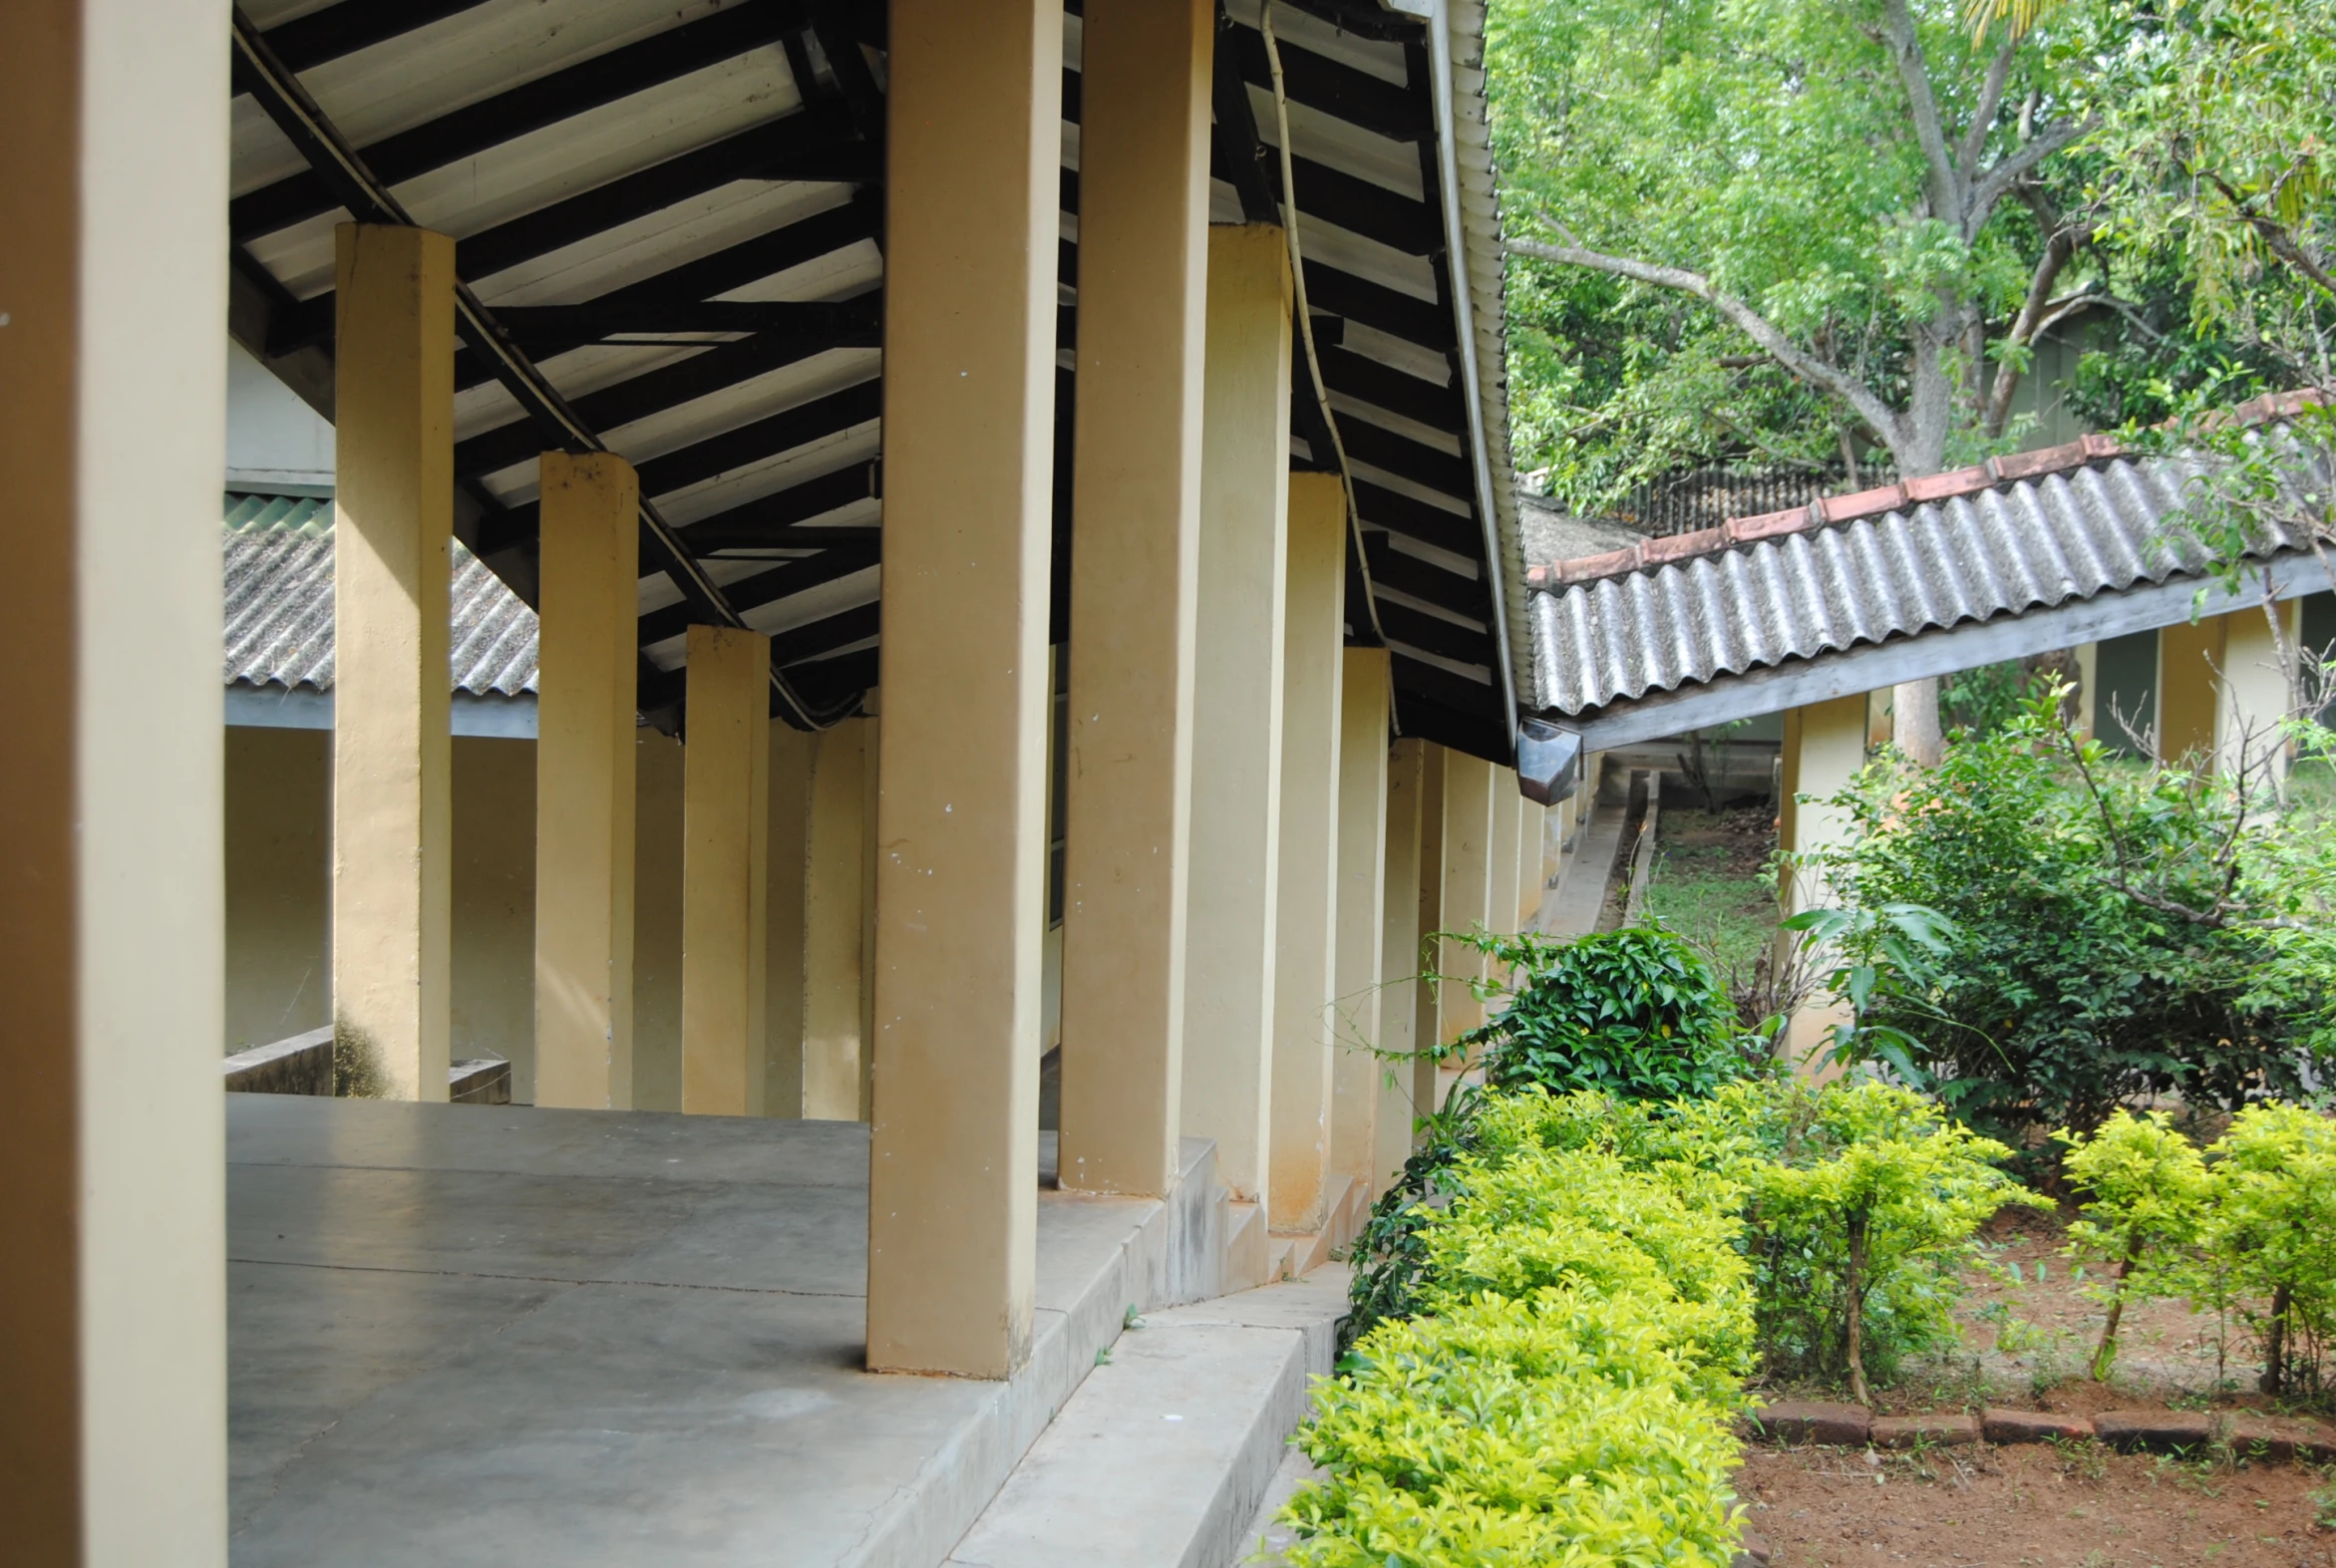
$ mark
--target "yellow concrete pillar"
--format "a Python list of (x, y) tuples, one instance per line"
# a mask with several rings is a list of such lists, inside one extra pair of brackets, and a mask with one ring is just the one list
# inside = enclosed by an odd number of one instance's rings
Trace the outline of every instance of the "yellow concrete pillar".
[[(1420, 814), (1416, 918), (1409, 962), (1415, 976), (1439, 972), (1443, 961), (1442, 946), (1435, 934), (1444, 929), (1445, 849), (1448, 836), (1445, 801), (1450, 752), (1436, 743), (1422, 742), (1421, 751), (1419, 810)], [(1449, 988), (1439, 981), (1415, 980), (1414, 1051), (1421, 1053), (1414, 1061), (1410, 1089), (1418, 1114), (1429, 1114), (1440, 1104), (1438, 1067), (1428, 1053), (1444, 1042), (1444, 1001)]]
[[(1846, 812), (1829, 803), (1866, 763), (1868, 707), (1863, 693), (1795, 708), (1787, 716), (1784, 767), (1786, 794), (1779, 846), (1790, 853), (1807, 854), (1844, 841), (1849, 825)], [(1821, 995), (1789, 1022), (1781, 1049), (1786, 1061), (1801, 1062), (1824, 1043), (1833, 1027), (1846, 1018), (1844, 1011)], [(1836, 895), (1819, 876), (1805, 870), (1794, 872), (1785, 890), (1784, 911), (1788, 914), (1833, 903)], [(1779, 946), (1799, 940), (1794, 933), (1779, 932)]]
[(1213, 227), (1209, 232), (1187, 920), (1182, 1129), (1215, 1142), (1219, 1177), (1237, 1202), (1263, 1201), (1266, 1185), (1279, 827), (1291, 353), (1289, 272), (1283, 232), (1267, 225)]
[(2286, 775), (2287, 747), (2276, 731), (2294, 701), (2280, 657), (2280, 641), (2292, 650), (2299, 644), (2301, 599), (2292, 599), (2274, 607), (2281, 627), (2276, 640), (2267, 616), (2259, 604), (2225, 614), (2220, 680), (2214, 727), (2214, 763), (2219, 773), (2233, 774), (2245, 768), (2247, 788), (2276, 787)]
[(2081, 740), (2095, 739), (2101, 714), (2098, 699), (2099, 671), (2099, 642), (2079, 645), (2074, 654), (2078, 670), (2078, 687), (2076, 729)]
[(2170, 763), (2191, 759), (2202, 763), (2215, 752), (2217, 707), (2216, 672), (2223, 664), (2227, 617), (2208, 616), (2163, 628), (2159, 635), (2159, 663), (2155, 686), (2157, 701), (2156, 728), (2160, 761)]
[(1164, 1196), (1176, 1179), (1184, 1001), (1195, 618), (1201, 470), (1210, 77), (1214, 32), (1210, 0), (1091, 0), (1084, 14), (1077, 403), (1070, 633), (1066, 877), (1062, 956), (1061, 1182), (1066, 1188)]
[(0, 18), (0, 471), (8, 480), (8, 603), (0, 638), (13, 673), (0, 704), (0, 1060), (9, 1088), (0, 1098), (0, 1508), (7, 1561), (29, 1568), (222, 1568), (227, 1560), (223, 1126), (217, 1045), (223, 1014), (220, 567), (215, 527), (223, 452), (227, 53), (225, 4), (147, 6), (135, 0), (10, 0)]
[(638, 612), (638, 480), (630, 465), (614, 455), (544, 454), (539, 461), (541, 528), (534, 943), (535, 1102), (541, 1105), (623, 1109), (633, 1105), (632, 987), (636, 813), (636, 619)]
[[(1448, 750), (1444, 794), (1443, 894), (1440, 929), (1459, 937), (1484, 928), (1490, 924), (1495, 850), (1495, 769), (1492, 763)], [(1449, 936), (1441, 945), (1440, 968), (1449, 981), (1441, 990), (1443, 1044), (1448, 1043), (1485, 1022), (1485, 1007), (1470, 988), (1470, 982), (1486, 977), (1484, 956)]]
[(866, 824), (868, 746), (874, 721), (854, 718), (819, 736), (803, 832), (801, 877), (804, 982), (801, 1024), (803, 1062), (801, 1115), (820, 1119), (857, 1120), (861, 1115), (864, 880), (867, 868)]
[(1274, 1037), (1270, 1118), (1269, 1229), (1304, 1235), (1322, 1229), (1330, 1137), (1332, 1002), (1336, 994), (1337, 867), (1344, 618), (1344, 556), (1347, 534), (1343, 486), (1335, 474), (1297, 473), (1289, 478), (1281, 806), (1275, 951)]
[(1519, 895), (1520, 818), (1517, 806), (1520, 801), (1514, 771), (1497, 764), (1493, 768), (1493, 799), (1488, 927), (1498, 935), (1513, 935), (1520, 922), (1516, 918)]
[(1395, 741), (1388, 755), (1382, 902), (1381, 979), (1378, 1047), (1390, 1057), (1377, 1065), (1374, 1154), (1370, 1189), (1374, 1198), (1409, 1156), (1416, 1117), (1413, 1066), (1400, 1056), (1415, 1049), (1418, 1000), (1420, 885), (1423, 769), (1427, 744), (1413, 737)]
[(769, 1000), (766, 1113), (774, 1116), (853, 1120), (861, 1114), (864, 879), (867, 869), (865, 822), (868, 719), (847, 719), (828, 731), (809, 735), (779, 723), (771, 726)]
[(758, 1116), (765, 1109), (770, 663), (769, 638), (748, 630), (692, 625), (686, 636), (687, 684), (684, 779), (681, 1046), (683, 1111)]
[[(1843, 842), (1849, 827), (1846, 811), (1827, 803), (1847, 785), (1866, 761), (1865, 696), (1858, 694), (1796, 708), (1788, 715), (1785, 765), (1787, 803), (1779, 843), (1789, 852), (1808, 853)], [(1828, 893), (1804, 875), (1796, 877), (1790, 900), (1794, 909), (1812, 907)]]
[(634, 1109), (671, 1111), (681, 1110), (681, 1005), (685, 747), (653, 728), (636, 731), (636, 816), (633, 957)]
[(1058, 0), (967, 6), (951, 0), (893, 0), (889, 25), (883, 654), (875, 913), (873, 1110), (867, 1328), (870, 1369), (1007, 1378), (1032, 1346), (1045, 842), (1045, 735), (1063, 18)]
[(451, 862), (449, 586), (453, 488), (454, 242), (447, 236), (413, 228), (344, 224), (337, 231), (333, 994), (338, 1051), (365, 1092), (403, 1099), (445, 1100), (450, 1039), (450, 884)]
[(1526, 798), (1520, 793), (1517, 798), (1519, 818), (1519, 876), (1518, 931), (1535, 930), (1542, 895), (1545, 887), (1548, 836), (1551, 814), (1548, 809)]
[(1389, 794), (1389, 655), (1385, 649), (1345, 649), (1339, 751), (1335, 983), (1331, 1169), (1367, 1191), (1372, 1187), (1377, 1159), (1381, 1066), (1373, 1052), (1384, 1032), (1383, 989)]

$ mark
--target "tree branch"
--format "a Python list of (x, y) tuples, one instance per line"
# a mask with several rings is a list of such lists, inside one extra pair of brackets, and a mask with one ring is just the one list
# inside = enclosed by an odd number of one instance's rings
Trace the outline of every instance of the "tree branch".
[(1953, 225), (1968, 241), (1963, 180), (1950, 153), (1907, 0), (1882, 0), (1882, 33), (1908, 99), (1911, 117), (1927, 167), (1933, 216)]
[(2095, 122), (2090, 119), (2080, 123), (2063, 123), (2050, 127), (1991, 167), (1972, 190), (1966, 222), (1966, 235), (1974, 234), (1993, 208), (2018, 180), (2039, 162), (2067, 147), (2094, 128)]
[(1583, 268), (1689, 294), (1708, 303), (1787, 369), (1827, 390), (1846, 403), (1884, 442), (1893, 445), (1898, 432), (1898, 417), (1868, 388), (1834, 365), (1799, 348), (1789, 337), (1743, 302), (1715, 288), (1707, 277), (1689, 270), (1606, 254), (1578, 246), (1555, 246), (1529, 239), (1509, 238), (1503, 248), (1520, 256)]
[[(2006, 335), (2005, 342), (2021, 347), (2031, 343), (2045, 328), (2049, 321), (2057, 321), (2072, 305), (2062, 301), (2056, 314), (2051, 290), (2075, 251), (2075, 236), (2066, 228), (2052, 230), (2037, 264), (2025, 302)], [(2000, 437), (2008, 420), (2011, 401), (2022, 375), (2009, 361), (1996, 364), (1994, 381), (1984, 413), (1984, 428), (1990, 437)]]
[(1979, 100), (1962, 142), (1958, 159), (1958, 170), (1966, 186), (1977, 176), (1979, 161), (1984, 152), (1986, 139), (2001, 108), (2018, 47), (2018, 39), (2008, 39), (1991, 64), (1983, 84)]

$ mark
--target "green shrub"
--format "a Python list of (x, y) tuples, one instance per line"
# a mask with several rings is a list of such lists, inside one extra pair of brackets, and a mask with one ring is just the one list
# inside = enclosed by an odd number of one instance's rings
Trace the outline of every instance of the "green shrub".
[(1703, 1119), (1734, 1122), (1767, 1157), (1732, 1159), (1732, 1175), (1743, 1184), (1758, 1298), (1761, 1348), (1772, 1371), (1847, 1380), (1854, 1399), (1870, 1404), (1869, 1377), (1886, 1377), (1906, 1355), (1953, 1344), (1958, 1333), (1951, 1314), (1977, 1229), (2007, 1203), (2051, 1206), (1996, 1167), (2011, 1151), (1953, 1122), (1935, 1102), (1903, 1089), (1871, 1083), (1815, 1090), (1799, 1085), (1770, 1086), (1717, 1098)]
[(2175, 1092), (2193, 1105), (2235, 1108), (2254, 1097), (2299, 1094), (2315, 1057), (2326, 1069), (2336, 1032), (2336, 927), (2323, 916), (2336, 885), (2336, 835), (2252, 788), (2180, 768), (2131, 768), (2067, 729), (2057, 688), (2040, 693), (2002, 730), (1956, 736), (1931, 771), (1875, 766), (1839, 801), (1853, 816), (1854, 842), (1823, 858), (1822, 871), (1837, 895), (1862, 910), (1917, 904), (1946, 917), (1948, 940), (1916, 986), (1877, 997), (1869, 1022), (1909, 1036), (1922, 1080), (1966, 1122), (2017, 1147), (2053, 1126), (2090, 1131), (2120, 1106)]
[(2122, 1311), (2128, 1299), (2164, 1293), (2159, 1282), (2172, 1279), (2197, 1233), (2206, 1207), (2210, 1185), (2206, 1166), (2195, 1148), (2163, 1111), (2139, 1117), (2121, 1109), (2091, 1134), (2060, 1132), (2070, 1151), (2063, 1160), (2063, 1173), (2085, 1194), (2083, 1217), (2069, 1226), (2070, 1253), (2090, 1257), (2115, 1269), (2109, 1280), (2088, 1289), (2106, 1308), (2106, 1323), (2089, 1370), (2096, 1380), (2106, 1380), (2115, 1361)]
[(1535, 1086), (1557, 1094), (1586, 1089), (1628, 1099), (1670, 1099), (1703, 1095), (1752, 1068), (1766, 1053), (1748, 1048), (1724, 989), (1704, 958), (1677, 935), (1652, 927), (1633, 927), (1560, 942), (1532, 934), (1509, 937), (1473, 936), (1467, 941), (1512, 978), (1506, 1005), (1485, 1025), (1461, 1038), (1452, 1049), (1483, 1060), (1487, 1086), (1505, 1091)]
[(2336, 1121), (2296, 1104), (2260, 1103), (2243, 1109), (2209, 1151), (2213, 1182), (2199, 1240), (2201, 1252), (2229, 1277), (2230, 1288), (2264, 1352), (2263, 1391), (2308, 1401), (2330, 1392), (2325, 1370), (2329, 1351), (2336, 1343)]
[(1651, 1118), (1598, 1097), (1487, 1096), (1474, 1150), (1454, 1160), (1450, 1206), (1426, 1215), (1414, 1234), (1423, 1254), (1416, 1319), (1378, 1322), (1347, 1358), (1345, 1379), (1321, 1385), (1300, 1445), (1330, 1473), (1295, 1496), (1287, 1512), (1302, 1534), (1287, 1560), (1314, 1568), (1502, 1564), (1662, 1564), (1720, 1568), (1732, 1559), (1737, 1531), (1728, 1480), (1738, 1454), (1725, 1425), (1752, 1354), (1752, 1303), (1725, 1196), (1678, 1179), (1689, 1167), (1632, 1168), (1657, 1149), (1617, 1152), (1604, 1128), (1660, 1140)]

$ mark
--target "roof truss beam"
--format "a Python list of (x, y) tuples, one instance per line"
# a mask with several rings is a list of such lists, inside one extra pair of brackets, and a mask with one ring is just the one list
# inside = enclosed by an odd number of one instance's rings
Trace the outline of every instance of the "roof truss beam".
[[(803, 25), (802, 7), (793, 0), (749, 0), (584, 60), (361, 148), (357, 153), (377, 180), (392, 186), (566, 120), (777, 41), (783, 31)], [(286, 177), (229, 201), (231, 237), (240, 243), (329, 212), (340, 202), (326, 181), (313, 170)]]

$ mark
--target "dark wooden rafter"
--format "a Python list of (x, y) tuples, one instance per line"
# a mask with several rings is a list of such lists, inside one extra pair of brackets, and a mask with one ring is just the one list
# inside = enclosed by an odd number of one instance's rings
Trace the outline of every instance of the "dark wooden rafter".
[[(299, 84), (297, 76), (273, 56), (261, 34), (238, 9), (233, 16), (235, 78), (297, 149), (337, 201), (359, 221), (411, 226), (411, 218)], [(456, 282), (457, 333), (469, 349), (501, 365), (501, 383), (542, 428), (546, 445), (572, 451), (604, 450), (593, 430), (573, 413), (553, 386), (509, 339), (465, 281)], [(714, 625), (743, 625), (736, 610), (675, 537), (673, 530), (645, 495), (640, 507), (644, 563), (667, 576), (693, 612)], [(813, 728), (844, 716), (814, 709), (775, 669), (774, 694), (789, 722)]]
[(1445, 619), (1404, 604), (1383, 599), (1379, 607), (1382, 628), (1391, 643), (1411, 647), (1452, 660), (1491, 667), (1495, 656), (1495, 642), (1484, 628)]
[[(656, 309), (692, 305), (878, 237), (882, 225), (881, 198), (864, 190), (846, 201), (688, 262), (607, 291), (583, 302), (579, 308), (608, 307), (615, 310)], [(493, 379), (490, 369), (459, 356), (456, 369), (456, 387), (461, 390)], [(562, 344), (544, 344), (542, 354), (579, 346), (585, 339)], [(872, 304), (877, 296), (861, 296)]]
[(1477, 618), (1485, 614), (1487, 594), (1481, 579), (1459, 575), (1419, 556), (1394, 547), (1384, 534), (1366, 533), (1366, 543), (1375, 582), (1455, 614)]
[(1248, 223), (1278, 223), (1278, 169), (1270, 180), (1265, 167), (1269, 155), (1259, 136), (1254, 112), (1235, 53), (1232, 28), (1220, 0), (1216, 9), (1217, 29), (1213, 57), (1211, 170), (1232, 185)]
[[(704, 352), (656, 368), (571, 401), (577, 414), (601, 429), (617, 428), (726, 390), (757, 377), (837, 348), (877, 346), (874, 332), (842, 332), (803, 336), (769, 333), (711, 347)], [(458, 475), (487, 474), (532, 459), (540, 445), (530, 423), (522, 418), (458, 443), (454, 459)]]
[[(800, 113), (734, 135), (541, 207), (457, 241), (457, 272), (468, 280), (480, 280), (740, 179), (800, 179), (861, 184), (880, 182), (880, 154), (855, 141), (838, 121), (815, 111)], [(281, 354), (330, 339), (333, 328), (333, 295), (328, 291), (303, 302), (270, 346)]]
[(846, 4), (841, 0), (809, 0), (811, 30), (827, 59), (848, 117), (862, 138), (872, 145), (882, 145), (885, 137), (886, 104), (862, 49), (853, 15), (868, 8)]
[[(866, 548), (832, 548), (734, 579), (724, 587), (732, 606), (745, 612), (827, 584), (878, 563), (879, 545), (875, 530), (870, 529)], [(684, 603), (645, 612), (640, 618), (639, 639), (644, 648), (683, 634), (697, 618)]]
[[(572, 64), (356, 150), (374, 178), (392, 186), (655, 86), (775, 43), (785, 29), (804, 25), (799, 0), (745, 0), (741, 3)], [(339, 204), (328, 182), (312, 169), (276, 181), (229, 201), (230, 236), (239, 243), (327, 213)]]
[(480, 6), (487, 0), (343, 0), (266, 30), (263, 36), (276, 57), (294, 72), (303, 72)]

